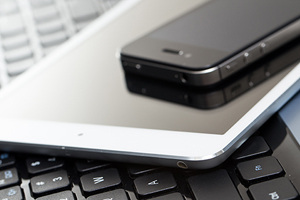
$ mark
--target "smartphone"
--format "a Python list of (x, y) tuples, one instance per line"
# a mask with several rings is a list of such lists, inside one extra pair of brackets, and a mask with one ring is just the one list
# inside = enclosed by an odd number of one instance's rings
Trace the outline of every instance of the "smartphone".
[(236, 74), (231, 78), (224, 81), (220, 84), (214, 85), (210, 87), (192, 87), (184, 85), (177, 85), (169, 82), (148, 77), (140, 76), (130, 73), (125, 73), (126, 84), (128, 91), (137, 94), (179, 104), (182, 105), (200, 109), (215, 109), (233, 101), (241, 95), (253, 89), (269, 79), (292, 64), (300, 61), (299, 51), (300, 53), (300, 38), (281, 47), (258, 61), (253, 63), (246, 69)]
[(126, 72), (138, 74), (188, 85), (201, 86), (213, 85), (227, 78), (246, 67), (250, 64), (300, 35), (300, 1), (263, 0), (248, 0), (244, 1), (236, 0), (213, 0), (172, 21), (152, 32), (126, 45), (121, 51), (122, 61), (123, 67)]
[[(186, 11), (190, 10), (205, 1), (195, 0), (184, 1), (164, 0), (141, 1), (129, 8), (126, 3), (133, 3), (133, 0), (125, 0), (118, 9), (112, 11), (78, 33), (75, 39), (70, 40), (64, 45), (31, 68), (0, 91), (0, 151), (12, 152), (16, 151), (55, 156), (61, 156), (155, 165), (194, 169), (205, 169), (217, 166), (224, 161), (239, 147), (266, 121), (300, 89), (300, 66), (295, 61), (255, 87), (223, 105), (212, 109), (201, 109), (143, 96), (128, 91), (124, 74), (120, 61), (115, 55), (117, 49), (148, 30), (154, 28)], [(126, 14), (120, 14), (121, 6), (125, 6)], [(167, 6), (171, 7), (169, 12), (164, 11)], [(152, 18), (155, 11), (156, 18)]]

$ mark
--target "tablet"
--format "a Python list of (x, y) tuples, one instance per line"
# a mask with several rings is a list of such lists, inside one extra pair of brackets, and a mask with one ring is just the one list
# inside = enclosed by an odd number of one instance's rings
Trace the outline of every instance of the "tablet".
[[(139, 36), (199, 5), (203, 1), (192, 1), (187, 3), (180, 1), (164, 1), (154, 0), (136, 3), (114, 17), (115, 13), (106, 15), (81, 32), (61, 47), (0, 91), (0, 123), (2, 130), (0, 138), (0, 150), (30, 152), (60, 156), (71, 156), (85, 158), (187, 168), (196, 168), (201, 169), (214, 167), (222, 162), (252, 134), (292, 96), (296, 93), (299, 87), (300, 66), (296, 58), (293, 62), (279, 60), (279, 55), (268, 61), (262, 71), (267, 79), (252, 87), (249, 80), (244, 80), (252, 89), (221, 105), (211, 108), (198, 108), (134, 93), (127, 88), (125, 75), (119, 59), (116, 55), (117, 49)], [(278, 63), (286, 66), (277, 73), (273, 73), (272, 63)], [(168, 5), (170, 12), (166, 13), (164, 9)], [(120, 5), (117, 9), (122, 10)]]

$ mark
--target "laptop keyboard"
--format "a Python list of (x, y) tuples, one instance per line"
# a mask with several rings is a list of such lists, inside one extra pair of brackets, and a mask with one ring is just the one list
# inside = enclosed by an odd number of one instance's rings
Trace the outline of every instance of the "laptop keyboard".
[[(286, 132), (285, 125), (275, 116), (252, 137), (222, 165), (210, 170), (188, 170), (160, 167), (108, 162), (96, 160), (78, 159), (4, 152), (0, 154), (0, 200), (36, 199), (41, 200), (73, 200), (77, 199), (100, 200), (134, 200), (138, 199), (161, 200), (230, 200), (251, 199), (258, 200), (297, 199), (299, 195), (297, 190), (300, 186), (299, 181), (300, 173), (297, 168), (300, 161), (298, 145), (294, 141), (293, 137)], [(287, 155), (296, 155), (291, 158)]]
[(0, 45), (0, 72), (0, 86), (3, 87), (13, 79), (52, 51), (61, 44), (66, 41), (86, 26), (92, 21), (104, 13), (121, 0), (0, 0)]

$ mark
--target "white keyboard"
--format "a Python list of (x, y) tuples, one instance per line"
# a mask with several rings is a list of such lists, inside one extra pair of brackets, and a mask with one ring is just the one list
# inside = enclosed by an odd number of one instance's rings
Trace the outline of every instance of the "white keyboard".
[(0, 0), (0, 86), (3, 87), (13, 79), (52, 51), (82, 29), (92, 21), (108, 10), (121, 0)]

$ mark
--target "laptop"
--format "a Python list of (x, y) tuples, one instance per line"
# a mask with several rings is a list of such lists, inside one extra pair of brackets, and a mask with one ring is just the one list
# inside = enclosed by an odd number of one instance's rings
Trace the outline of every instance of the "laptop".
[[(157, 166), (148, 166), (98, 160), (92, 160), (49, 156), (42, 150), (36, 149), (37, 154), (30, 154), (18, 151), (18, 147), (4, 151), (0, 155), (0, 199), (99, 199), (104, 200), (148, 199), (157, 200), (170, 199), (174, 200), (211, 199), (294, 199), (299, 197), (300, 188), (298, 164), (299, 160), (299, 145), (297, 141), (297, 128), (295, 118), (300, 111), (295, 108), (300, 97), (296, 96), (278, 113), (272, 117), (231, 157), (221, 165), (212, 169), (204, 170), (186, 170), (169, 168)], [(121, 3), (115, 7), (119, 12), (108, 12), (104, 16), (81, 30), (60, 47), (46, 55), (42, 60), (8, 83), (0, 92), (0, 115), (8, 117), (41, 118), (39, 119), (78, 122), (77, 115), (97, 119), (99, 110), (92, 106), (98, 99), (89, 98), (86, 92), (102, 98), (103, 91), (98, 91), (94, 81), (98, 77), (104, 78), (102, 84), (114, 77), (115, 84), (122, 87), (122, 91), (109, 88), (105, 92), (118, 96), (114, 92), (128, 92), (124, 75), (120, 67), (119, 59), (114, 55), (106, 54), (106, 51), (97, 52), (93, 51), (93, 46), (105, 45), (109, 42), (120, 46), (164, 23), (183, 12), (203, 2), (194, 1), (186, 7), (178, 7), (161, 2), (161, 6), (149, 3), (153, 8), (164, 10), (167, 6), (169, 14), (161, 20), (149, 20), (146, 27), (135, 32), (126, 32), (126, 27), (131, 25), (116, 17), (116, 13), (125, 12), (127, 16), (132, 14), (128, 11), (136, 2), (131, 5)], [(119, 30), (115, 26), (123, 26), (125, 41), (104, 41), (99, 38), (108, 34), (114, 34), (113, 32), (107, 33), (101, 29)], [(132, 93), (136, 99), (149, 102), (159, 102), (162, 106), (172, 108), (178, 106), (165, 99), (161, 100), (154, 96), (150, 98)], [(288, 63), (285, 57), (275, 61), (283, 65), (293, 65), (298, 59), (293, 57), (293, 63)], [(74, 56), (81, 57), (81, 62), (85, 65), (72, 65), (70, 61)], [(108, 75), (104, 69), (93, 63), (100, 63), (113, 68)], [(82, 42), (89, 47), (87, 51), (82, 51), (76, 47)], [(106, 63), (105, 58), (101, 63), (101, 56), (108, 56), (115, 64)], [(99, 37), (97, 44), (85, 39), (90, 37)], [(101, 100), (118, 101), (121, 99), (106, 99)], [(192, 109), (183, 104), (182, 109)], [(126, 118), (125, 114), (120, 112), (120, 117)], [(77, 105), (83, 103), (84, 107), (78, 108)], [(152, 17), (160, 19), (160, 16), (153, 15)], [(53, 67), (47, 67), (52, 61)], [(105, 49), (110, 52), (116, 49)], [(57, 112), (61, 113), (57, 119)], [(105, 78), (101, 73), (107, 74)], [(86, 66), (84, 71), (81, 66)], [(135, 106), (143, 106), (142, 103)], [(28, 79), (34, 76), (33, 80)], [(99, 34), (94, 34), (97, 30)]]

